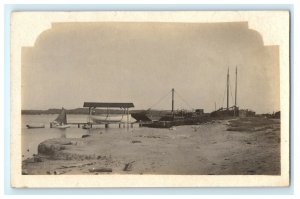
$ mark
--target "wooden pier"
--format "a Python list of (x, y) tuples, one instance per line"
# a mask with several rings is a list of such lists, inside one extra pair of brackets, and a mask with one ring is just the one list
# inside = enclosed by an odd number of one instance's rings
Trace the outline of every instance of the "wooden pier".
[[(85, 107), (89, 109), (88, 120), (87, 122), (68, 122), (67, 123), (65, 111), (64, 114), (64, 121), (59, 123), (71, 126), (71, 125), (75, 125), (79, 128), (81, 127), (85, 129), (89, 129), (96, 125), (104, 125), (105, 128), (109, 128), (109, 125), (112, 124), (118, 125), (120, 129), (121, 128), (127, 126), (127, 128), (133, 128), (133, 124), (129, 119), (129, 108), (133, 108), (135, 104), (131, 103), (119, 103), (95, 102), (84, 102), (83, 107)], [(121, 118), (118, 118), (118, 116), (111, 116), (110, 111), (111, 107), (112, 108), (114, 109), (119, 108), (123, 114), (122, 113)], [(102, 108), (106, 109), (106, 114), (104, 115), (97, 115), (92, 113), (94, 113), (96, 108)], [(122, 120), (124, 115), (125, 115), (126, 119), (126, 121)], [(50, 124), (50, 128), (54, 127), (53, 126), (52, 121)]]
[[(109, 128), (110, 124), (113, 124), (111, 123), (107, 123), (99, 124), (95, 123), (81, 122), (71, 122), (73, 123), (68, 123), (65, 125), (76, 126), (79, 128), (83, 127), (85, 125), (90, 125), (91, 129), (94, 126), (99, 126), (103, 125), (105, 128)], [(119, 128), (126, 128), (126, 127), (127, 126), (127, 128), (134, 128), (133, 127), (134, 123), (128, 123), (128, 124), (129, 125), (126, 125), (127, 123), (124, 122), (120, 123), (112, 123), (115, 125), (117, 124)], [(51, 121), (50, 124), (50, 128), (55, 128), (52, 125)]]

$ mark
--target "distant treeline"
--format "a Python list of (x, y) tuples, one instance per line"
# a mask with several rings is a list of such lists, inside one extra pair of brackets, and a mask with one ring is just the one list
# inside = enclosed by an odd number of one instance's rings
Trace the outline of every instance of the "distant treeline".
[[(46, 110), (23, 110), (22, 109), (21, 114), (28, 115), (32, 115), (51, 114), (60, 114), (61, 110), (62, 109), (50, 109)], [(89, 112), (88, 108), (77, 108), (75, 109), (71, 109), (67, 110), (66, 108), (66, 113), (69, 114), (89, 114)], [(119, 109), (109, 109), (109, 113), (112, 114), (120, 114), (124, 113), (124, 110)], [(92, 114), (105, 114), (107, 113), (107, 109), (95, 109), (95, 112)], [(159, 114), (163, 113), (167, 113), (170, 111), (162, 110), (151, 110), (150, 112), (154, 114), (156, 113)], [(131, 110), (130, 113), (142, 112), (145, 111), (146, 113), (146, 110)]]

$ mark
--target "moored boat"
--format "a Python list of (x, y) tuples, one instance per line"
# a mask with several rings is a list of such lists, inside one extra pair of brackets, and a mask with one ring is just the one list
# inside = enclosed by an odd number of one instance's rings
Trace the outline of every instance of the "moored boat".
[(70, 125), (56, 125), (58, 126), (54, 126), (54, 128), (64, 129), (69, 128), (70, 128)]
[(86, 125), (85, 123), (82, 127), (82, 129), (91, 129), (92, 128), (92, 124), (88, 123)]
[(30, 129), (35, 128), (45, 128), (45, 125), (44, 124), (38, 125), (27, 124), (26, 127)]
[(70, 125), (67, 125), (67, 120), (66, 111), (63, 107), (61, 112), (56, 119), (52, 122), (51, 122), (50, 126), (51, 124), (51, 128), (56, 128), (63, 129), (70, 128)]

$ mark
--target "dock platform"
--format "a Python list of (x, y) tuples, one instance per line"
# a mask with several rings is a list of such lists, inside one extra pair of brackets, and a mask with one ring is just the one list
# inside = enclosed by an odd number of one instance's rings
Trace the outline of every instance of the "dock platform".
[[(128, 125), (126, 122), (116, 123), (104, 123), (100, 124), (96, 123), (80, 122), (69, 122), (71, 123), (67, 123), (66, 125), (77, 126), (79, 128), (80, 128), (86, 125), (90, 125), (91, 129), (94, 126), (104, 125), (106, 127), (104, 128), (109, 128), (109, 125), (112, 124), (118, 124), (120, 129), (121, 128), (123, 127), (124, 128), (126, 127), (126, 123), (128, 128), (129, 127), (133, 128), (133, 124), (135, 123), (128, 123)], [(52, 125), (51, 121), (50, 124), (50, 128), (53, 128)]]

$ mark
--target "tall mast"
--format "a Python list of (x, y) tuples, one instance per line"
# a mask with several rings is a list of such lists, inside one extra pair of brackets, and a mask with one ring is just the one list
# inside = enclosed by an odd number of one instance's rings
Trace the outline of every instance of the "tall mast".
[(174, 114), (174, 88), (172, 88), (172, 114)]
[(229, 108), (229, 69), (228, 67), (227, 80), (227, 111)]
[(237, 105), (237, 66), (236, 68), (236, 74), (235, 87), (235, 108)]

